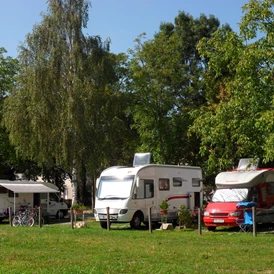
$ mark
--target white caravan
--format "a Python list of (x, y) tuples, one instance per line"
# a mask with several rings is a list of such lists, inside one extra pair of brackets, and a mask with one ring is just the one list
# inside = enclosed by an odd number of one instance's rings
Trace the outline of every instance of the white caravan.
[(13, 213), (16, 211), (22, 206), (28, 205), (29, 207), (33, 207), (37, 205), (41, 207), (43, 214), (56, 217), (61, 218), (68, 214), (68, 208), (67, 206), (60, 197), (58, 188), (54, 185), (49, 183), (28, 181), (18, 181), (0, 180), (0, 221), (8, 217), (8, 208), (11, 207)]
[(107, 208), (109, 208), (110, 223), (130, 223), (132, 228), (139, 228), (142, 222), (148, 224), (148, 209), (151, 208), (151, 218), (152, 222), (156, 223), (161, 221), (159, 204), (165, 199), (170, 205), (168, 211), (167, 221), (177, 223), (178, 211), (179, 205), (184, 205), (189, 209), (193, 209), (195, 206), (200, 207), (202, 204), (202, 172), (200, 167), (150, 164), (136, 165), (133, 167), (123, 167), (119, 166), (109, 168), (103, 171), (97, 181), (97, 192), (94, 213), (96, 220), (100, 222), (102, 228), (107, 228)]

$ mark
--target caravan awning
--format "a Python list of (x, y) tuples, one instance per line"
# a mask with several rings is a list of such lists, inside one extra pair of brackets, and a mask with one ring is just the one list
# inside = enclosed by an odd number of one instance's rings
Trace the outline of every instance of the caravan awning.
[(252, 187), (260, 183), (262, 183), (266, 181), (267, 177), (270, 173), (272, 171), (268, 170), (252, 170), (247, 171), (239, 171), (225, 172), (219, 173), (216, 177), (216, 184), (217, 188), (243, 188)]
[(0, 180), (0, 186), (7, 188), (7, 189), (12, 191), (15, 193), (46, 193), (59, 192), (58, 190), (50, 187), (46, 185), (42, 182), (26, 181), (14, 181), (4, 180)]

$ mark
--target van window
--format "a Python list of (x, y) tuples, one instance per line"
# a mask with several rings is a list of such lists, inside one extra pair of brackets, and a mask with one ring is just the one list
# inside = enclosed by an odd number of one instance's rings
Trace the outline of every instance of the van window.
[(54, 193), (52, 193), (48, 194), (50, 195), (50, 201), (60, 202), (59, 201), (59, 200), (58, 196)]
[(162, 192), (162, 190), (165, 191), (169, 190), (170, 188), (170, 183), (168, 178), (159, 178), (159, 188)]
[(267, 189), (268, 195), (274, 195), (274, 182), (268, 182), (267, 185)]
[(182, 181), (183, 181), (181, 177), (174, 177), (173, 180), (173, 186), (176, 187), (181, 187), (182, 185)]

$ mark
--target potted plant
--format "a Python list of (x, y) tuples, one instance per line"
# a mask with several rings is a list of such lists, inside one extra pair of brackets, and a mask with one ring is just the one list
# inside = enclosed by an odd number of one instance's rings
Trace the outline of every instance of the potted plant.
[(163, 200), (162, 201), (160, 205), (160, 210), (161, 208), (160, 213), (162, 215), (167, 215), (168, 213), (168, 208), (170, 204), (169, 205), (165, 199)]
[(74, 203), (71, 208), (75, 214), (83, 213), (83, 211), (88, 209), (87, 207), (78, 203)]
[(181, 205), (178, 210), (178, 216), (179, 226), (185, 226), (183, 227), (188, 228), (192, 226), (192, 217), (191, 213), (189, 209), (186, 209), (185, 205)]

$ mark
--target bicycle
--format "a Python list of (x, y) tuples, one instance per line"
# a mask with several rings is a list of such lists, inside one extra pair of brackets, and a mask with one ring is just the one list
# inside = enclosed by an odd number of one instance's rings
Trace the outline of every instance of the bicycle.
[(32, 227), (34, 224), (34, 219), (31, 215), (29, 210), (27, 209), (23, 210), (20, 210), (15, 213), (12, 221), (12, 225), (15, 226), (28, 226)]

